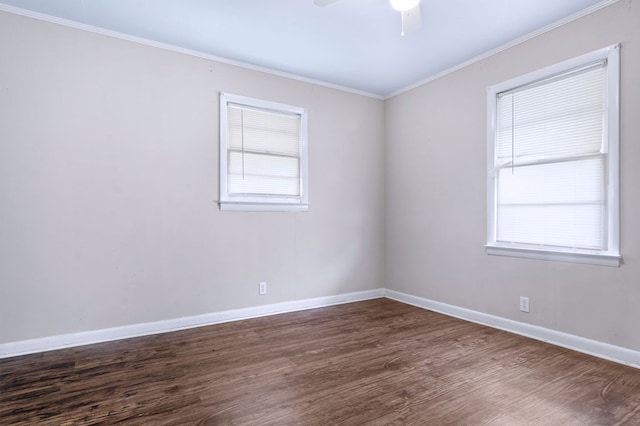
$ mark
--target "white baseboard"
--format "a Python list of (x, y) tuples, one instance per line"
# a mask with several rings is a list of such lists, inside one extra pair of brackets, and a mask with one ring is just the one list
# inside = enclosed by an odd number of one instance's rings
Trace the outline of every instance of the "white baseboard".
[(161, 321), (83, 332), (5, 343), (0, 343), (0, 359), (34, 353), (162, 333), (258, 317), (373, 299), (384, 297), (439, 313), (510, 332), (630, 366), (640, 368), (640, 352), (569, 334), (492, 315), (387, 289), (376, 289), (366, 291), (279, 303), (225, 311)]
[(303, 310), (384, 297), (384, 288), (365, 291), (272, 304), (211, 313), (168, 320), (130, 325), (119, 327), (61, 335), (7, 343), (0, 343), (0, 359), (22, 355), (78, 346), (169, 332), (185, 329), (234, 321), (245, 319)]
[(640, 369), (640, 352), (609, 344), (557, 331), (496, 316), (451, 305), (391, 290), (384, 290), (384, 296), (394, 300), (457, 318), (510, 332), (594, 356), (630, 366)]

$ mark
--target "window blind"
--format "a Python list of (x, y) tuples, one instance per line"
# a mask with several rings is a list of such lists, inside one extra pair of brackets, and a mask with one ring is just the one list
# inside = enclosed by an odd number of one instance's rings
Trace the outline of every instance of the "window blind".
[(567, 73), (497, 94), (495, 157), (496, 199), (496, 241), (502, 242), (595, 250), (606, 250), (607, 239), (606, 232), (606, 159), (607, 151), (606, 126), (606, 60)]
[(236, 194), (287, 197), (285, 196), (297, 197), (301, 196), (301, 145), (300, 132), (301, 120), (299, 114), (289, 114), (229, 103), (227, 113), (228, 126), (227, 137), (227, 189), (229, 194)]

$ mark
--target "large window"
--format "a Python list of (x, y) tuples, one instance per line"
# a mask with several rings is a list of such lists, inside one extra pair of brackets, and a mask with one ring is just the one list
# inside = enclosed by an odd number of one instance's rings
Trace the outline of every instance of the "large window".
[(306, 110), (302, 108), (235, 95), (220, 93), (220, 205), (222, 210), (262, 210), (271, 211), (306, 210), (308, 206), (307, 159), (307, 121)]
[(488, 91), (488, 223), (487, 252), (491, 254), (609, 265), (620, 265), (619, 240), (619, 88), (619, 46), (614, 46), (490, 87)]

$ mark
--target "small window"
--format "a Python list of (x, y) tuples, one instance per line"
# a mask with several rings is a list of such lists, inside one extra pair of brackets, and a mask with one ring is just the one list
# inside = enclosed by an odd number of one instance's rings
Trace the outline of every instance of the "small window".
[(488, 203), (487, 250), (488, 254), (620, 266), (619, 237), (619, 46), (613, 46), (488, 88)]
[(308, 209), (307, 154), (307, 114), (304, 108), (224, 93), (220, 94), (220, 205), (222, 210), (289, 211)]

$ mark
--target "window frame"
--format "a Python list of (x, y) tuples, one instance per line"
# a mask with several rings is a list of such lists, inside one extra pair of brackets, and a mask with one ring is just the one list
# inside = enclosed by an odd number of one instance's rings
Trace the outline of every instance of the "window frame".
[[(620, 266), (622, 260), (620, 252), (620, 198), (619, 194), (620, 178), (620, 153), (619, 148), (620, 140), (620, 45), (617, 44), (514, 78), (487, 88), (487, 242), (485, 246), (487, 254), (494, 255), (610, 266)], [(592, 250), (550, 247), (497, 241), (497, 187), (495, 155), (497, 139), (497, 100), (500, 93), (555, 77), (585, 66), (606, 60), (606, 93), (605, 134), (608, 139), (608, 151), (605, 157), (605, 169), (606, 183), (605, 187), (607, 215), (604, 224), (607, 231), (607, 250)]]
[[(308, 211), (308, 149), (307, 145), (308, 125), (307, 109), (301, 107), (238, 95), (220, 92), (219, 128), (220, 132), (219, 138), (219, 204), (221, 210), (240, 211)], [(300, 120), (300, 196), (287, 196), (229, 193), (228, 186), (228, 104), (238, 105), (244, 107), (277, 113), (298, 115)]]

